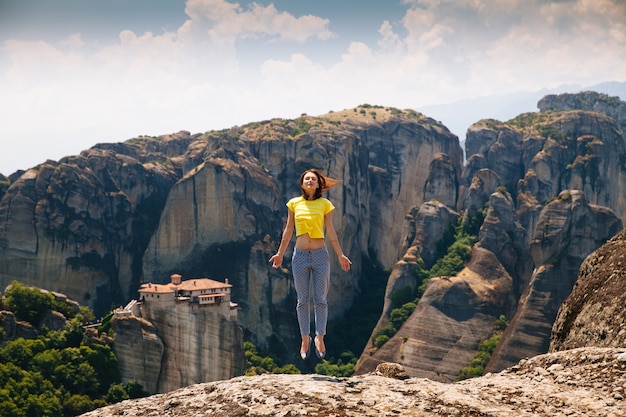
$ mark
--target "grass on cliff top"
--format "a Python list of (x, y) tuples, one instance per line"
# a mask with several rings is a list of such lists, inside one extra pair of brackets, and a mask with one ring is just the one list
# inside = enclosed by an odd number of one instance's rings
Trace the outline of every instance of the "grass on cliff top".
[(289, 137), (296, 139), (300, 136), (309, 132), (311, 128), (329, 129), (334, 126), (338, 126), (347, 121), (384, 122), (394, 118), (403, 118), (413, 120), (418, 123), (430, 125), (439, 123), (434, 120), (412, 109), (406, 109), (402, 110), (397, 108), (366, 104), (362, 104), (354, 108), (337, 111), (330, 111), (324, 115), (311, 116), (305, 113), (295, 119), (285, 119), (277, 118), (249, 123), (234, 129), (226, 129), (215, 133), (228, 134), (254, 141), (256, 140), (279, 137)]

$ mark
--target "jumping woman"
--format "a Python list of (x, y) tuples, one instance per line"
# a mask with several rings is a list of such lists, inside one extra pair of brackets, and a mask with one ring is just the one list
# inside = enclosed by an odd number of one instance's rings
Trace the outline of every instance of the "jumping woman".
[(327, 296), (330, 284), (330, 258), (325, 242), (324, 230), (343, 270), (348, 272), (352, 263), (342, 250), (332, 220), (332, 213), (335, 207), (329, 200), (322, 196), (322, 192), (334, 186), (338, 181), (325, 176), (315, 169), (309, 169), (300, 176), (299, 184), (302, 192), (302, 196), (293, 198), (287, 202), (288, 216), (278, 251), (269, 260), (274, 268), (279, 268), (282, 264), (284, 254), (291, 240), (295, 225), (296, 241), (292, 259), (292, 269), (297, 297), (296, 309), (301, 336), (300, 356), (305, 361), (309, 356), (311, 343), (310, 328), (310, 295), (311, 282), (313, 287), (313, 300), (315, 324), (315, 350), (318, 358), (323, 359), (327, 353), (324, 341), (328, 313)]

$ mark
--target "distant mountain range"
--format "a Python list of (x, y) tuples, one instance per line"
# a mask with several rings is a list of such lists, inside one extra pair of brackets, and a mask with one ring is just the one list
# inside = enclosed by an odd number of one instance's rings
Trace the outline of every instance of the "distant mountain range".
[(426, 115), (441, 122), (453, 133), (458, 136), (463, 146), (467, 128), (478, 120), (491, 118), (502, 121), (506, 121), (523, 113), (538, 111), (537, 102), (543, 97), (550, 94), (575, 93), (590, 90), (618, 97), (622, 100), (626, 100), (626, 81), (622, 82), (606, 82), (591, 86), (585, 87), (578, 85), (565, 85), (552, 89), (546, 88), (532, 92), (524, 92), (495, 96), (487, 96), (459, 101), (447, 104), (426, 106), (416, 109)]

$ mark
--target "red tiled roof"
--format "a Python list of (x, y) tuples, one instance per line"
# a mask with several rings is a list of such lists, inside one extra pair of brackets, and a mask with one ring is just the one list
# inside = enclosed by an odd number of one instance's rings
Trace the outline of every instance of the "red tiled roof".
[(232, 287), (232, 285), (206, 278), (198, 278), (184, 281), (177, 285), (172, 283), (162, 284), (145, 283), (140, 286), (139, 292), (160, 293), (171, 293), (182, 290), (185, 291), (193, 291), (210, 290), (230, 288)]

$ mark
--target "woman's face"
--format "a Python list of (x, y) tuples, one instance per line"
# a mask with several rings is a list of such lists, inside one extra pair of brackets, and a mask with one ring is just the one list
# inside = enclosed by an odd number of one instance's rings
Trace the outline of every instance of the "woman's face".
[(319, 186), (319, 182), (318, 178), (316, 174), (312, 172), (308, 172), (304, 175), (303, 179), (302, 184), (303, 189), (307, 190), (316, 191)]

